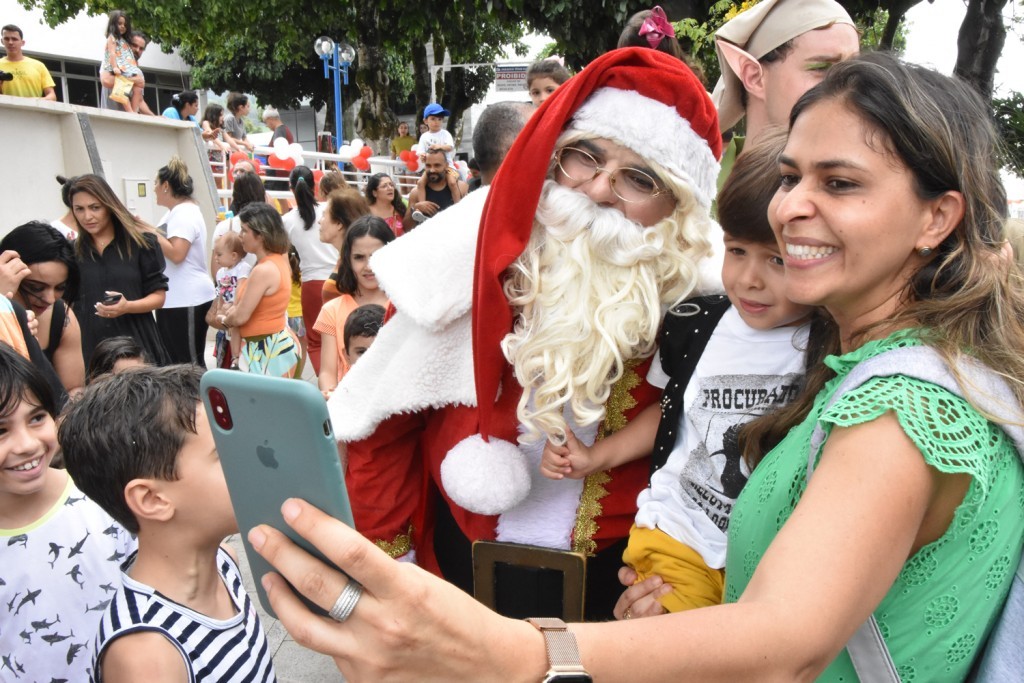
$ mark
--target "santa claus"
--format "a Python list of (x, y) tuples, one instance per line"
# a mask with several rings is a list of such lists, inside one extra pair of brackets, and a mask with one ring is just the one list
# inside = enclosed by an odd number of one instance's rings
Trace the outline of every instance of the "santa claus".
[[(708, 218), (722, 146), (715, 109), (701, 83), (682, 62), (654, 50), (627, 48), (601, 56), (552, 95), (530, 120), (507, 156), (488, 194), (481, 190), (375, 254), (371, 267), (396, 309), (370, 349), (352, 369), (329, 402), (337, 437), (347, 444), (347, 481), (357, 528), (396, 557), (414, 560), (468, 590), (473, 590), (471, 541), (492, 539), (587, 554), (587, 618), (608, 618), (618, 592), (615, 574), (650, 464), (643, 460), (578, 481), (545, 479), (537, 467), (546, 440), (563, 444), (568, 428), (586, 443), (615, 430), (659, 396), (644, 380), (664, 310), (695, 292), (717, 290), (719, 263), (711, 246), (721, 244), (720, 229)], [(515, 584), (515, 601), (536, 616), (535, 576)]]

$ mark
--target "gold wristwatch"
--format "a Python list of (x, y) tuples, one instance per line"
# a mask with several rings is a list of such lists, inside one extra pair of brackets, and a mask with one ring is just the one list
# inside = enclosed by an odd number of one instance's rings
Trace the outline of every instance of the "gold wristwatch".
[(573, 633), (569, 631), (566, 623), (559, 618), (530, 618), (526, 620), (543, 634), (550, 667), (541, 683), (592, 683), (592, 678), (582, 665), (575, 637)]

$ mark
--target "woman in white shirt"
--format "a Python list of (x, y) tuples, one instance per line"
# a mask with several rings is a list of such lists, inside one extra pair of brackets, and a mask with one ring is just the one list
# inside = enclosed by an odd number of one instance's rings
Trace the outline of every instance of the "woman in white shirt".
[(214, 285), (208, 271), (206, 250), (207, 228), (199, 206), (192, 200), (193, 182), (184, 163), (176, 156), (158, 171), (155, 187), (157, 203), (169, 210), (159, 222), (160, 244), (166, 260), (165, 274), (170, 282), (164, 306), (156, 311), (157, 326), (173, 363), (205, 365), (204, 352), (208, 327), (205, 321), (206, 314), (215, 297)]
[(307, 334), (308, 357), (316, 373), (320, 370), (320, 334), (313, 329), (323, 303), (322, 290), (324, 282), (331, 274), (339, 258), (338, 250), (332, 245), (320, 241), (319, 224), (324, 208), (315, 201), (315, 180), (312, 172), (308, 167), (299, 165), (292, 170), (289, 177), (289, 184), (296, 201), (296, 207), (283, 216), (283, 223), (290, 240), (300, 258), (302, 315)]

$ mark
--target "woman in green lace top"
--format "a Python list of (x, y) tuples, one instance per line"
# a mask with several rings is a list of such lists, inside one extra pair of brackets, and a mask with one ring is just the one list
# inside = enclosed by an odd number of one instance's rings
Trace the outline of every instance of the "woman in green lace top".
[[(780, 162), (781, 184), (768, 215), (784, 250), (788, 298), (826, 310), (835, 336), (825, 363), (809, 376), (807, 397), (748, 433), (747, 454), (760, 460), (732, 513), (726, 574), (728, 604), (624, 622), (571, 625), (583, 667), (598, 681), (858, 680), (844, 648), (853, 634), (873, 614), (903, 681), (950, 681), (964, 678), (1006, 595), (1024, 541), (1024, 465), (1006, 433), (967, 401), (938, 386), (902, 375), (875, 377), (829, 404), (839, 382), (860, 362), (897, 347), (927, 344), (948, 361), (964, 352), (1003, 375), (1019, 405), (1024, 402), (1024, 293), (1020, 272), (1001, 251), (1007, 206), (996, 165), (996, 141), (986, 107), (967, 85), (925, 69), (902, 64), (889, 55), (871, 54), (831, 67), (823, 82), (801, 98), (792, 112), (789, 138)], [(455, 589), (413, 567), (392, 562), (351, 530), (304, 505), (288, 503), (284, 512), (292, 525), (365, 586), (352, 617), (340, 625), (312, 615), (276, 576), (267, 581), (271, 601), (282, 622), (307, 645), (335, 656), (349, 680), (589, 681), (589, 677), (546, 678), (545, 640), (531, 625), (498, 617)], [(249, 536), (256, 548), (324, 609), (330, 608), (348, 579), (291, 545), (277, 532), (261, 526)], [(636, 616), (664, 590), (656, 576), (628, 589), (622, 598)], [(811, 432), (819, 421), (827, 435), (812, 478), (807, 479)]]

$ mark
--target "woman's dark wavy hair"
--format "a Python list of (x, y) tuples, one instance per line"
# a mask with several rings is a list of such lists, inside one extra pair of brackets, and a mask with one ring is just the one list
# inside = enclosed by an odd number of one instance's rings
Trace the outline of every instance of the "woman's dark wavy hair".
[[(948, 361), (965, 352), (1002, 375), (1013, 388), (1019, 402), (1024, 402), (1024, 282), (1017, 266), (999, 253), (1005, 241), (1004, 228), (1008, 207), (998, 168), (998, 141), (988, 107), (967, 83), (923, 67), (903, 63), (888, 53), (869, 53), (832, 67), (823, 82), (801, 96), (791, 112), (790, 127), (809, 109), (823, 102), (841, 102), (867, 125), (867, 145), (887, 154), (911, 173), (915, 194), (925, 200), (937, 198), (950, 191), (962, 193), (966, 209), (962, 220), (935, 249), (935, 255), (913, 275), (904, 292), (899, 312), (883, 322), (887, 329), (920, 328), (923, 341), (934, 348)], [(834, 373), (821, 363), (808, 375), (803, 398), (767, 418), (751, 422), (745, 432), (744, 455), (755, 462), (807, 415), (817, 394)], [(832, 327), (827, 353), (839, 353), (841, 340), (833, 322)], [(855, 344), (867, 337), (877, 326), (855, 331)]]
[(295, 198), (298, 212), (303, 221), (305, 230), (309, 230), (317, 223), (315, 190), (316, 186), (313, 172), (306, 165), (296, 165), (289, 174), (289, 185)]
[(251, 173), (246, 173), (235, 179), (232, 191), (232, 199), (229, 209), (237, 216), (245, 206), (257, 202), (265, 202), (266, 198), (266, 190), (262, 181), (259, 176)]
[[(368, 204), (373, 205), (376, 200), (375, 196), (381, 182), (385, 178), (392, 177), (386, 173), (376, 173), (369, 178), (366, 185), (364, 194)], [(399, 215), (404, 216), (406, 211), (406, 205), (402, 198), (398, 188), (398, 184), (391, 178), (395, 185), (395, 193), (392, 202), (392, 206)]]
[(29, 266), (40, 263), (57, 262), (65, 265), (68, 274), (62, 299), (71, 305), (77, 298), (80, 281), (79, 268), (72, 245), (67, 238), (49, 224), (38, 221), (31, 221), (15, 228), (0, 241), (0, 253), (9, 250), (16, 251), (23, 262)]
[(354, 296), (358, 289), (358, 282), (351, 263), (353, 244), (359, 238), (368, 236), (376, 239), (386, 244), (394, 240), (395, 235), (382, 218), (370, 215), (366, 215), (359, 218), (349, 225), (345, 233), (338, 274), (338, 290), (343, 294)]
[(213, 128), (220, 128), (220, 119), (224, 112), (225, 111), (223, 106), (215, 103), (212, 103), (207, 105), (203, 113), (202, 118), (203, 121), (207, 121)]

